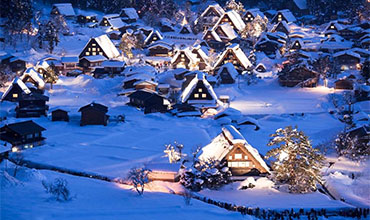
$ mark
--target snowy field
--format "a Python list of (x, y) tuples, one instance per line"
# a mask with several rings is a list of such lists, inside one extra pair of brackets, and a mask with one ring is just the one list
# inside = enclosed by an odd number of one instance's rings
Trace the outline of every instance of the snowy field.
[[(60, 174), (48, 171), (39, 171), (27, 169), (21, 169), (16, 177), (22, 182), (13, 182), (6, 180), (2, 175), (0, 200), (1, 204), (0, 219), (51, 219), (55, 220), (64, 219), (97, 219), (101, 220), (110, 219), (169, 219), (175, 217), (178, 219), (253, 219), (249, 217), (244, 217), (237, 213), (229, 212), (219, 208), (194, 200), (191, 201), (191, 205), (186, 205), (182, 197), (165, 193), (147, 192), (142, 196), (138, 196), (136, 192), (121, 188), (115, 184), (89, 179)], [(41, 181), (53, 181), (54, 178), (61, 178), (66, 179), (73, 198), (70, 202), (58, 202), (50, 198), (50, 195), (45, 193)]]
[[(152, 162), (165, 162), (169, 159), (163, 157), (164, 145), (176, 141), (185, 145), (185, 153), (190, 153), (194, 147), (207, 145), (222, 130), (219, 121), (211, 119), (191, 118), (177, 118), (170, 115), (157, 113), (145, 115), (137, 109), (125, 105), (127, 98), (118, 96), (122, 78), (95, 79), (88, 76), (80, 76), (76, 78), (62, 77), (49, 93), (50, 97), (50, 109), (61, 107), (69, 111), (71, 122), (51, 122), (50, 118), (33, 118), (34, 121), (47, 129), (44, 134), (47, 139), (45, 145), (24, 151), (25, 159), (38, 163), (115, 177), (125, 178), (130, 168)], [(33, 215), (41, 216), (41, 219), (82, 219), (89, 219), (93, 216), (99, 216), (99, 219), (114, 219), (118, 216), (132, 216), (143, 218), (164, 219), (181, 214), (181, 219), (204, 217), (218, 219), (241, 218), (240, 214), (230, 212), (195, 201), (192, 206), (186, 206), (182, 197), (168, 194), (169, 190), (163, 190), (162, 183), (151, 183), (149, 190), (141, 199), (134, 191), (123, 189), (116, 184), (44, 171), (34, 171), (33, 178), (23, 177), (20, 173), (20, 180), (25, 183), (14, 186), (2, 187), (1, 191), (3, 216), (17, 216), (21, 219), (27, 219), (26, 216)], [(267, 90), (268, 84), (263, 84), (244, 88), (239, 91), (233, 91), (236, 101), (231, 101), (231, 106), (241, 106), (247, 109), (248, 100), (259, 103), (270, 102), (269, 112), (277, 114), (266, 114), (256, 117), (262, 129), (256, 131), (250, 126), (241, 126), (241, 132), (252, 145), (259, 150), (262, 155), (270, 149), (266, 145), (270, 135), (278, 128), (289, 125), (298, 125), (312, 140), (315, 145), (327, 142), (336, 132), (341, 130), (343, 125), (336, 119), (325, 111), (321, 104), (326, 102), (325, 97), (329, 91), (311, 91), (304, 89), (293, 89), (279, 88)], [(200, 194), (218, 200), (248, 206), (255, 206), (273, 209), (296, 208), (334, 208), (353, 207), (350, 205), (330, 198), (318, 192), (304, 195), (295, 195), (282, 192), (272, 188), (266, 180), (259, 187), (241, 191), (236, 189), (240, 183), (234, 183), (224, 187), (220, 191), (204, 190)], [(107, 126), (80, 126), (78, 108), (93, 101), (107, 105), (111, 118), (122, 114), (126, 115), (126, 123), (111, 121)], [(66, 204), (47, 200), (48, 195), (44, 192), (40, 181), (45, 178), (51, 180), (57, 176), (62, 176), (68, 180), (72, 193), (76, 193), (76, 198)], [(342, 192), (353, 185), (336, 174), (330, 177), (335, 188)], [(351, 199), (351, 204), (363, 206), (369, 205), (369, 198), (359, 195), (357, 200), (354, 193), (348, 192), (344, 197)], [(281, 97), (282, 102), (271, 103), (272, 90)], [(10, 111), (8, 120), (1, 123), (8, 123), (25, 120), (12, 117), (14, 112)], [(0, 105), (2, 109), (14, 109), (14, 105), (4, 102)], [(182, 189), (178, 184), (169, 184), (168, 187), (175, 191)], [(231, 89), (224, 87), (215, 90), (220, 94)], [(302, 113), (302, 109), (308, 109), (308, 113), (303, 115), (280, 113)], [(368, 181), (368, 176), (360, 183), (352, 183), (362, 186)], [(283, 110), (278, 107), (285, 103), (292, 103)], [(250, 94), (242, 101), (238, 101), (243, 93)], [(307, 106), (317, 106), (313, 110)], [(245, 114), (249, 112), (239, 109)], [(36, 204), (30, 208), (29, 204)]]

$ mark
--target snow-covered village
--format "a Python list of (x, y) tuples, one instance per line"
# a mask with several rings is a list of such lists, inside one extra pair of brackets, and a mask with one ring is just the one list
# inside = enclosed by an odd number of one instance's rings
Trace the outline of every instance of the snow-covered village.
[(370, 219), (370, 213), (370, 0), (2, 0), (0, 14), (0, 220), (74, 219), (98, 220), (137, 219), (249, 219), (287, 220), (296, 219)]

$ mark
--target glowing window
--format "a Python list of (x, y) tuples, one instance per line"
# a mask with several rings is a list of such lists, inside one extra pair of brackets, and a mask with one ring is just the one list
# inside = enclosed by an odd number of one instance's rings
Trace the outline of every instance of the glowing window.
[(85, 53), (87, 57), (88, 56), (91, 54), (88, 52)]
[(92, 55), (96, 55), (96, 52), (92, 52)]
[(202, 95), (202, 98), (206, 98), (207, 96), (204, 92)]
[(100, 55), (103, 55), (103, 52), (99, 52)]
[(199, 87), (198, 92), (202, 92), (202, 88), (200, 88)]
[(95, 42), (94, 44), (93, 42), (92, 46), (96, 46)]
[(242, 159), (242, 154), (236, 154), (234, 155), (235, 159)]
[(96, 48), (92, 48), (92, 51), (96, 51)]
[(244, 159), (248, 159), (248, 155), (247, 157), (245, 154)]
[(16, 93), (15, 92), (12, 96), (14, 97), (12, 98), (18, 98), (18, 94)]
[(231, 154), (229, 157), (229, 160), (232, 160), (233, 159)]
[(199, 98), (199, 94), (197, 93), (195, 93), (194, 96), (194, 98)]

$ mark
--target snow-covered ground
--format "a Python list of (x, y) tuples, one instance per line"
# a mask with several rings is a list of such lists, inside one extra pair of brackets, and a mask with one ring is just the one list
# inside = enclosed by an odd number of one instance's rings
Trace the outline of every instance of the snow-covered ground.
[[(118, 96), (122, 78), (95, 79), (88, 76), (80, 76), (76, 78), (62, 77), (49, 93), (50, 97), (50, 109), (61, 107), (69, 111), (71, 122), (51, 122), (50, 118), (33, 118), (34, 121), (47, 129), (44, 134), (47, 139), (45, 145), (23, 151), (24, 158), (35, 162), (80, 171), (85, 171), (113, 177), (125, 178), (129, 169), (152, 161), (165, 162), (169, 159), (163, 157), (164, 145), (176, 141), (185, 145), (185, 153), (190, 153), (194, 147), (207, 145), (221, 130), (221, 126), (217, 120), (196, 118), (177, 118), (168, 114), (157, 113), (145, 115), (139, 110), (125, 105), (127, 98)], [(131, 216), (136, 218), (167, 218), (181, 214), (181, 218), (213, 218), (217, 219), (240, 218), (240, 214), (232, 213), (194, 201), (192, 206), (186, 206), (182, 198), (178, 196), (166, 194), (161, 183), (152, 182), (148, 192), (142, 197), (115, 184), (102, 182), (95, 180), (53, 173), (49, 171), (35, 171), (38, 177), (25, 180), (20, 174), (21, 185), (2, 187), (1, 192), (2, 202), (2, 216), (15, 216), (20, 220), (32, 215), (56, 219), (89, 219), (93, 216), (100, 216), (99, 219), (114, 219), (118, 216)], [(271, 88), (270, 84), (261, 83), (257, 85), (234, 90), (235, 99), (230, 104), (235, 107), (243, 94), (249, 94), (244, 99), (261, 103), (268, 102), (273, 104), (269, 107), (272, 114), (254, 115), (262, 128), (256, 132), (252, 126), (240, 126), (241, 132), (250, 144), (264, 154), (268, 151), (267, 143), (270, 135), (278, 128), (290, 125), (298, 125), (312, 140), (315, 145), (329, 141), (336, 132), (342, 129), (342, 124), (336, 119), (325, 111), (321, 104), (326, 102), (325, 96), (329, 91), (318, 91), (307, 89), (291, 89), (275, 87)], [(370, 204), (368, 195), (355, 197), (356, 193), (342, 196), (351, 198), (349, 204), (334, 200), (319, 192), (302, 195), (295, 195), (282, 192), (272, 188), (265, 179), (258, 187), (241, 191), (237, 189), (239, 183), (230, 184), (219, 191), (205, 190), (199, 193), (211, 198), (240, 205), (261, 207), (274, 209), (297, 208), (334, 208), (351, 207), (350, 204), (363, 206)], [(126, 115), (126, 122), (111, 122), (106, 126), (79, 126), (79, 117), (78, 108), (93, 101), (107, 105), (111, 118), (122, 114)], [(41, 179), (46, 178), (50, 180), (61, 175), (69, 181), (71, 191), (77, 195), (71, 202), (61, 203), (47, 200), (48, 195), (42, 191)], [(333, 182), (334, 190), (342, 192), (359, 184), (355, 181), (347, 182), (338, 173), (329, 175), (328, 179)], [(1, 108), (10, 110), (8, 120), (1, 123), (8, 123), (25, 120), (12, 117), (14, 105), (3, 101)], [(282, 99), (272, 103), (272, 90)], [(231, 91), (231, 88), (222, 87), (215, 92)], [(301, 113), (305, 109), (309, 110), (304, 115), (283, 113)], [(291, 102), (283, 112), (279, 107)], [(169, 184), (168, 187), (182, 188), (177, 184)], [(318, 108), (311, 111), (307, 106), (315, 106)]]
[[(100, 219), (169, 219), (175, 217), (178, 219), (251, 219), (251, 217), (243, 217), (238, 213), (230, 212), (192, 199), (190, 205), (186, 205), (183, 198), (180, 196), (159, 192), (146, 192), (143, 196), (139, 196), (136, 192), (122, 188), (118, 185), (111, 183), (90, 179), (61, 174), (48, 171), (41, 171), (26, 169), (21, 169), (17, 175), (18, 182), (10, 181), (0, 172), (1, 186), (0, 202), (1, 206), (0, 213), (0, 219)], [(56, 178), (65, 178), (68, 182), (68, 187), (73, 197), (71, 201), (65, 202), (59, 202), (54, 200), (50, 195), (46, 193), (40, 181), (44, 180), (48, 182), (52, 181)]]

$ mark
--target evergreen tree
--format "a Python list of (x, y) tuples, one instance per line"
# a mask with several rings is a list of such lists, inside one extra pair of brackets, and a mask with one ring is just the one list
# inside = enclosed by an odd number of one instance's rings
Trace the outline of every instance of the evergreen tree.
[(32, 31), (32, 23), (31, 21), (33, 17), (33, 13), (32, 2), (31, 0), (2, 0), (1, 3), (1, 15), (0, 17), (4, 17), (6, 21), (5, 25), (5, 29), (4, 33), (7, 33), (9, 42), (15, 46), (16, 46), (17, 38), (18, 35), (22, 36), (25, 32), (28, 36)]
[(265, 17), (263, 18), (258, 15), (257, 15), (255, 19), (251, 22), (246, 23), (246, 25), (244, 29), (239, 32), (241, 33), (239, 33), (242, 38), (248, 39), (250, 40), (255, 44), (257, 40), (261, 35), (262, 33), (266, 31), (268, 22), (268, 19)]
[(54, 63), (51, 63), (51, 64), (46, 70), (43, 74), (43, 76), (45, 83), (50, 83), (51, 89), (53, 88), (53, 84), (58, 80), (58, 74), (55, 67)]
[(338, 156), (343, 156), (355, 161), (367, 160), (370, 154), (370, 142), (361, 140), (356, 136), (352, 135), (348, 132), (344, 131), (339, 134), (335, 140), (335, 148), (337, 152)]
[(238, 2), (234, 0), (228, 0), (226, 4), (226, 9), (230, 10), (234, 10), (235, 11), (241, 16), (243, 16), (245, 12), (244, 5), (240, 2)]
[(293, 129), (290, 125), (289, 127), (277, 129), (275, 133), (271, 135), (272, 138), (268, 144), (268, 146), (279, 146), (267, 152), (266, 158), (273, 158), (271, 164), (273, 171), (272, 179), (274, 180), (277, 185), (282, 185), (287, 184), (290, 192), (295, 193), (307, 193), (316, 190), (316, 184), (321, 182), (321, 175), (320, 170), (323, 164), (325, 158), (317, 149), (313, 148), (308, 138), (302, 131), (298, 131), (297, 127)]
[(231, 173), (227, 166), (226, 167), (226, 162), (217, 160), (211, 158), (207, 160), (198, 160), (198, 154), (201, 149), (198, 148), (192, 153), (193, 157), (190, 162), (192, 164), (188, 167), (185, 166), (190, 161), (184, 161), (182, 167), (180, 171), (180, 182), (184, 187), (193, 191), (199, 191), (205, 188), (216, 189), (230, 182)]

